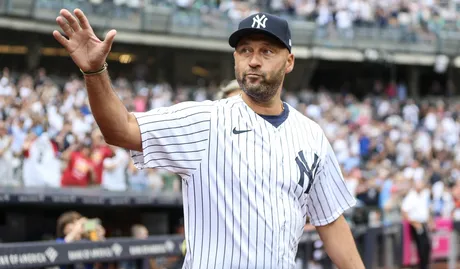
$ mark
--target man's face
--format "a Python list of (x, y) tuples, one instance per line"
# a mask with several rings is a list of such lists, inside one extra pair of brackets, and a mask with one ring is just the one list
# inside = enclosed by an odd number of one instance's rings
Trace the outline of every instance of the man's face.
[(284, 80), (285, 74), (292, 71), (294, 64), (294, 57), (281, 43), (274, 39), (265, 35), (255, 34), (241, 39), (236, 48), (234, 53), (235, 65), (235, 76), (243, 91), (254, 100), (257, 102), (265, 102), (269, 101), (276, 95)]

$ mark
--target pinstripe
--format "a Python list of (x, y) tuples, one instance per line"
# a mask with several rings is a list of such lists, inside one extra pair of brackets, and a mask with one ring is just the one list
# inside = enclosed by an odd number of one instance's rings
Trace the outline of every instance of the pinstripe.
[[(191, 106), (186, 107), (181, 109), (176, 110), (172, 110), (169, 108), (163, 108), (153, 109), (153, 110), (146, 113), (143, 114), (145, 115), (141, 115), (137, 116), (137, 119), (142, 119), (146, 117), (158, 116), (167, 114), (168, 112), (171, 113), (176, 113), (181, 112), (188, 109), (195, 109), (205, 107), (212, 107), (213, 105), (214, 104), (204, 105), (200, 105), (196, 103), (192, 105), (191, 102), (189, 102)], [(136, 114), (141, 114), (139, 113), (133, 113)], [(184, 104), (186, 103), (181, 103)]]
[[(256, 138), (254, 138), (254, 143), (253, 147), (255, 151), (254, 162), (254, 183), (257, 182), (257, 158), (258, 154), (257, 153), (256, 142)], [(258, 248), (258, 229), (256, 232), (255, 247), (256, 245), (255, 260), (255, 268), (257, 268), (258, 256), (259, 249)], [(257, 201), (257, 191), (256, 184), (254, 184), (254, 199), (256, 204), (258, 204)], [(256, 206), (256, 227), (258, 227), (259, 213), (258, 206)], [(263, 179), (262, 181), (262, 191), (263, 189)], [(261, 155), (263, 159), (263, 151)], [(262, 164), (261, 166), (263, 166), (263, 161)], [(262, 137), (263, 139), (263, 135), (262, 133)], [(262, 144), (262, 148), (263, 150), (263, 146)]]
[[(264, 177), (264, 165), (265, 167), (264, 160), (264, 135), (262, 130), (261, 132), (262, 142), (262, 146), (261, 157), (262, 159), (261, 164), (261, 173), (263, 179)], [(262, 205), (263, 211), (262, 215), (266, 217), (265, 208), (265, 197), (264, 184), (264, 180), (262, 180)], [(263, 260), (263, 264), (262, 268), (265, 268), (266, 249), (263, 246), (263, 255), (264, 253)], [(266, 225), (263, 225), (264, 233), (264, 241), (261, 243), (264, 245), (263, 243), (266, 242)], [(259, 227), (258, 222), (260, 215), (259, 217), (259, 213), (257, 216), (257, 222), (256, 226)], [(256, 239), (256, 246), (257, 248), (259, 243)], [(257, 267), (257, 258), (256, 260), (256, 269)], [(255, 181), (257, 180), (255, 177)]]
[[(193, 192), (194, 202), (194, 206), (197, 207), (196, 198), (196, 193), (195, 182), (196, 182), (194, 174), (193, 176), (192, 174)], [(197, 229), (196, 228), (196, 224), (194, 224), (195, 229), (194, 230), (194, 235), (193, 237), (194, 241), (194, 245), (193, 250), (196, 250), (196, 244), (197, 240), (196, 233)], [(194, 217), (193, 221), (195, 222), (198, 220), (197, 215), (197, 210), (194, 210)], [(192, 248), (191, 248), (186, 252), (191, 252)], [(200, 168), (200, 172), (201, 174), (201, 170)], [(190, 254), (191, 255), (194, 253)]]
[(174, 118), (166, 119), (155, 121), (151, 121), (145, 122), (141, 124), (138, 125), (141, 126), (148, 124), (161, 123), (171, 121), (176, 121), (186, 119), (186, 118), (201, 114), (208, 114), (211, 112), (207, 111), (202, 111), (194, 113), (178, 118)]
[[(219, 246), (219, 238), (220, 234), (219, 229), (219, 217), (216, 218), (216, 229), (217, 233), (216, 237), (217, 237), (216, 241), (217, 243), (216, 250), (216, 254), (214, 257), (214, 268), (216, 265), (217, 257)], [(215, 166), (216, 170), (216, 177), (219, 173), (218, 172), (218, 167), (219, 167), (218, 163), (219, 155), (219, 132), (216, 132), (217, 139), (216, 146), (216, 162)], [(216, 203), (216, 216), (219, 216), (219, 200), (218, 181), (217, 179), (215, 183), (217, 196)], [(220, 107), (217, 111), (217, 120), (216, 127), (218, 130), (219, 126), (219, 113)], [(225, 172), (224, 175), (225, 177)], [(225, 191), (224, 194), (225, 196)], [(210, 211), (211, 213), (211, 208)], [(211, 250), (211, 245), (210, 248)]]
[[(285, 203), (284, 198), (282, 198), (283, 210), (283, 221), (280, 221), (281, 229), (284, 229), (286, 217), (286, 209), (289, 207), (286, 207)], [(285, 239), (285, 232), (283, 231), (281, 231), (280, 236), (282, 235), (282, 240), (284, 243)], [(283, 164), (281, 167), (282, 175), (285, 175), (285, 169), (284, 171), (285, 166)], [(284, 187), (285, 181), (283, 176), (282, 186), (281, 187), (281, 191), (284, 191)], [(281, 253), (284, 253), (284, 246), (281, 246)], [(284, 266), (283, 264), (284, 260), (280, 260), (282, 269)], [(281, 143), (282, 145), (282, 141), (280, 141)], [(277, 180), (278, 182), (278, 179)]]
[[(226, 157), (227, 159), (226, 150), (226, 138), (227, 132), (224, 132), (224, 140), (223, 138), (224, 144), (224, 150), (223, 157), (224, 159), (223, 164), (224, 162), (223, 169), (223, 173), (224, 177), (223, 181), (224, 187), (224, 197), (223, 199), (225, 204), (227, 202), (226, 197), (226, 164), (227, 162)], [(223, 256), (225, 257), (227, 246), (226, 240), (227, 238), (227, 206), (224, 205), (224, 252)], [(223, 118), (224, 124), (223, 122), (224, 130), (226, 127), (226, 118), (225, 111), (226, 113), (225, 109), (223, 112)]]
[[(240, 151), (239, 153), (239, 177), (238, 177), (240, 181), (240, 194), (239, 198), (240, 202), (240, 220), (241, 224), (243, 222), (242, 213), (242, 191), (241, 172), (241, 157), (242, 153)], [(241, 268), (242, 249), (240, 247), (239, 252), (239, 259), (238, 268)], [(243, 226), (242, 228), (240, 224), (240, 243), (242, 246), (242, 242)], [(240, 148), (240, 140), (241, 136), (238, 136), (238, 148)], [(238, 109), (240, 113), (241, 117), (240, 119), (239, 117), (239, 124), (242, 117), (241, 109)]]
[[(270, 185), (271, 181), (272, 169), (273, 164), (272, 163), (272, 147), (269, 147), (269, 164), (270, 162), (269, 169), (268, 182), (269, 196), (269, 200), (273, 199), (272, 198), (272, 189)], [(274, 248), (274, 235), (272, 232), (272, 236), (271, 241), (272, 239), (271, 249), (273, 252)], [(274, 226), (273, 212), (270, 213), (271, 217), (271, 221), (273, 229), (274, 231), (275, 224)], [(270, 146), (271, 144), (271, 134), (272, 133), (268, 132), (268, 142)], [(272, 268), (273, 256), (274, 256), (273, 254), (270, 260), (270, 267), (268, 268)], [(273, 208), (269, 206), (269, 209)], [(267, 123), (265, 122), (264, 122), (265, 124)], [(277, 165), (275, 164), (274, 164), (275, 166)], [(265, 206), (265, 201), (264, 204)], [(265, 237), (266, 239), (266, 234)], [(264, 260), (265, 262), (265, 257)]]
[[(247, 188), (247, 192), (248, 212), (248, 231), (247, 235), (248, 239), (248, 253), (249, 255), (250, 249), (250, 224), (251, 220), (250, 215), (251, 208), (250, 203), (249, 181), (249, 149), (249, 144), (248, 143), (249, 135), (246, 135), (246, 162), (247, 166), (246, 167), (247, 171), (246, 174)], [(248, 254), (247, 256), (247, 262), (246, 266), (249, 267), (249, 256)], [(249, 128), (246, 123), (246, 127), (247, 129)]]
[[(233, 150), (234, 148), (233, 139), (231, 139), (231, 171), (232, 169), (231, 178), (231, 183), (232, 201), (232, 205), (231, 209), (235, 208), (234, 189), (234, 167)], [(233, 265), (234, 243), (235, 239), (234, 238), (230, 241), (232, 242), (231, 253), (230, 267), (231, 269)], [(232, 215), (232, 233), (235, 234), (235, 218), (233, 214)], [(231, 114), (230, 116), (231, 122), (230, 126), (232, 127), (233, 125), (233, 115)], [(232, 108), (233, 110), (233, 105)]]
[(152, 137), (147, 139), (143, 141), (144, 143), (151, 140), (158, 139), (175, 138), (184, 136), (188, 136), (196, 134), (198, 134), (209, 131), (209, 129), (205, 129), (194, 132), (188, 133), (177, 135), (164, 136), (160, 137)]
[[(209, 120), (203, 120), (195, 122), (189, 124), (178, 126), (164, 128), (158, 129), (153, 129), (148, 131), (142, 132), (141, 131), (141, 135), (145, 134), (149, 132), (154, 132), (168, 130), (168, 131), (172, 129), (185, 129), (183, 128), (188, 127), (202, 123), (209, 122), (211, 121)], [(144, 139), (143, 142), (145, 141)]]
[(203, 190), (204, 190), (203, 185), (202, 172), (201, 163), (200, 165), (200, 173), (201, 191), (201, 199), (200, 204), (201, 202), (202, 209), (201, 213), (202, 219), (201, 225), (202, 229), (200, 239), (201, 237), (201, 243), (200, 252), (201, 250), (199, 261), (199, 268), (201, 268), (201, 263), (203, 256), (203, 246), (204, 236), (203, 238), (204, 232), (204, 222), (205, 224), (204, 217), (204, 207)]
[[(329, 209), (329, 212), (327, 213), (331, 214), (333, 212), (329, 203), (329, 200), (326, 198), (328, 198), (325, 193), (324, 190), (323, 185), (321, 181), (319, 181), (319, 184), (321, 188), (323, 196), (324, 196), (324, 200), (325, 200), (327, 205)], [(325, 217), (326, 219), (326, 214)]]
[[(208, 233), (212, 232), (211, 231), (211, 226), (212, 222), (211, 215), (212, 208), (211, 207), (211, 186), (210, 167), (211, 167), (209, 164), (211, 161), (210, 155), (211, 149), (210, 144), (211, 146), (211, 141), (212, 137), (210, 133), (210, 137), (208, 143), (209, 143), (208, 147), (208, 199), (209, 211), (208, 209), (209, 217), (208, 221), (209, 225), (209, 228)], [(210, 235), (208, 236), (209, 242), (208, 247), (208, 251), (210, 251), (211, 247), (211, 237)], [(209, 265), (209, 261), (210, 253), (207, 253), (207, 258), (206, 267), (207, 269)], [(210, 126), (209, 127), (211, 130), (211, 121), (209, 121)]]

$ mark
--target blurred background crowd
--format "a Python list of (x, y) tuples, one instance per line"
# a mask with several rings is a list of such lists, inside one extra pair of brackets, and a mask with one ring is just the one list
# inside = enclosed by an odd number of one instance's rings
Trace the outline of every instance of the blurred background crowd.
[[(434, 37), (443, 29), (458, 29), (460, 25), (460, 2), (456, 0), (390, 0), (386, 1), (368, 0), (83, 0), (79, 2), (87, 1), (91, 5), (95, 12), (103, 12), (109, 6), (115, 5), (117, 11), (114, 16), (137, 16), (139, 11), (146, 8), (154, 8), (159, 6), (168, 7), (187, 12), (195, 11), (204, 15), (224, 17), (236, 22), (252, 14), (264, 11), (290, 18), (315, 22), (324, 35), (324, 29), (331, 27), (343, 32), (355, 27), (371, 27), (403, 29), (407, 31), (411, 30)], [(45, 6), (51, 4), (44, 1), (41, 5)]]
[[(376, 80), (368, 95), (361, 99), (347, 93), (332, 94), (322, 87), (316, 90), (306, 89), (299, 92), (284, 91), (285, 101), (321, 125), (332, 144), (350, 190), (366, 208), (373, 208), (385, 211), (384, 221), (393, 222), (400, 220), (400, 215), (391, 213), (398, 210), (401, 199), (415, 181), (425, 181), (432, 189), (435, 213), (444, 216), (451, 215), (455, 207), (460, 205), (460, 195), (457, 182), (460, 177), (460, 103), (443, 99), (415, 101), (407, 97), (407, 88), (404, 84), (388, 83)], [(50, 187), (55, 188), (78, 187), (101, 188), (114, 191), (166, 191), (181, 192), (180, 177), (162, 170), (136, 170), (127, 151), (106, 144), (91, 114), (83, 82), (80, 77), (69, 77), (63, 86), (56, 85), (43, 68), (33, 73), (11, 73), (4, 67), (0, 81), (0, 168), (2, 176), (0, 182), (1, 186)], [(218, 87), (179, 86), (175, 90), (167, 83), (147, 84), (144, 80), (130, 81), (123, 78), (114, 78), (113, 83), (115, 90), (129, 110), (140, 112), (189, 100), (199, 101), (220, 98), (222, 94)]]

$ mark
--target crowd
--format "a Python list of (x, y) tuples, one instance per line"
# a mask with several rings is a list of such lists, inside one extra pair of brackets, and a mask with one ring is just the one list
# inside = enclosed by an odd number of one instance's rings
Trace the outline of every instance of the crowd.
[[(431, 40), (439, 38), (441, 30), (460, 30), (460, 2), (456, 0), (390, 0), (386, 1), (370, 0), (82, 0), (73, 0), (66, 2), (66, 7), (72, 9), (76, 7), (81, 8), (87, 13), (97, 16), (109, 16), (128, 20), (141, 17), (141, 12), (145, 10), (155, 10), (162, 6), (171, 9), (173, 17), (171, 23), (178, 22), (188, 25), (199, 22), (212, 25), (217, 24), (220, 28), (225, 20), (235, 23), (248, 16), (260, 12), (268, 12), (285, 17), (292, 22), (297, 21), (309, 21), (316, 24), (316, 32), (319, 37), (323, 37), (337, 34), (343, 38), (353, 38), (355, 27), (380, 29), (384, 28), (395, 30), (396, 36), (401, 37), (404, 41)], [(46, 1), (38, 0), (37, 8), (53, 9), (57, 12), (61, 7), (61, 1)], [(202, 20), (196, 18), (197, 14)]]
[[(285, 91), (284, 100), (321, 125), (330, 141), (341, 164), (346, 182), (352, 192), (364, 206), (383, 209), (385, 221), (395, 221), (400, 215), (391, 213), (398, 208), (398, 201), (414, 181), (426, 181), (432, 188), (432, 196), (436, 203), (436, 214), (450, 214), (455, 205), (460, 206), (460, 198), (456, 183), (460, 177), (460, 103), (444, 101), (431, 102), (427, 101), (415, 102), (407, 97), (407, 87), (403, 84), (390, 83), (386, 86), (380, 81), (376, 81), (372, 96), (359, 100), (350, 94), (333, 95), (321, 88), (317, 91), (305, 90), (296, 93)], [(115, 191), (133, 190), (140, 191), (180, 191), (180, 177), (162, 170), (136, 170), (127, 150), (110, 146), (106, 144), (91, 114), (83, 81), (78, 77), (70, 77), (62, 88), (55, 84), (43, 69), (38, 70), (36, 75), (24, 74), (14, 76), (4, 67), (0, 81), (0, 184), (4, 186), (99, 187)], [(149, 85), (142, 81), (130, 82), (122, 77), (113, 81), (114, 89), (130, 111), (140, 112), (189, 100), (199, 101), (220, 98), (217, 87), (180, 87), (173, 89), (166, 82)]]
[[(44, 69), (39, 70), (36, 76), (25, 74), (15, 77), (10, 74), (8, 68), (4, 68), (0, 80), (0, 175), (0, 186), (50, 187), (99, 187), (113, 191), (124, 191), (128, 189), (138, 191), (163, 191), (180, 192), (180, 180), (178, 176), (162, 170), (137, 170), (126, 150), (106, 144), (91, 114), (82, 78), (69, 78), (62, 90), (46, 74)], [(149, 93), (144, 90), (133, 99), (126, 81), (122, 79), (115, 81), (116, 90), (129, 108), (139, 111), (161, 104), (160, 100), (165, 93), (159, 85)]]

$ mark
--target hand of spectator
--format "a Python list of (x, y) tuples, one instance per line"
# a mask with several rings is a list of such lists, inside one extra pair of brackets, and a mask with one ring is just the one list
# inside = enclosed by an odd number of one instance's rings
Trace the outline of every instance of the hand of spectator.
[(109, 53), (116, 34), (115, 30), (108, 31), (104, 41), (102, 41), (97, 37), (83, 12), (79, 9), (74, 9), (75, 18), (67, 9), (62, 9), (60, 13), (61, 16), (57, 17), (56, 21), (67, 37), (67, 38), (57, 31), (53, 31), (53, 35), (58, 42), (66, 49), (77, 66), (84, 72), (94, 72), (100, 70), (103, 66)]
[(88, 219), (83, 217), (77, 220), (72, 228), (71, 232), (65, 237), (65, 242), (73, 242), (81, 239), (84, 233), (84, 224), (85, 224), (87, 220)]

